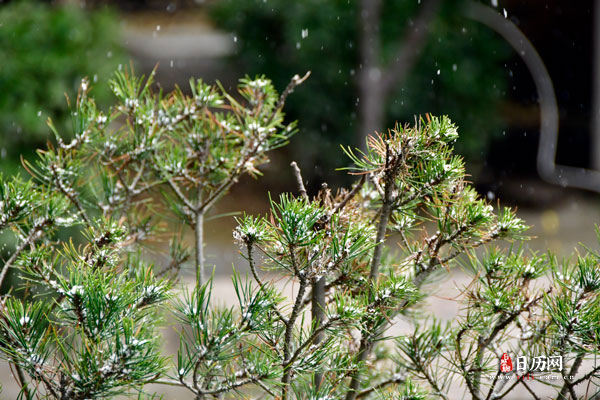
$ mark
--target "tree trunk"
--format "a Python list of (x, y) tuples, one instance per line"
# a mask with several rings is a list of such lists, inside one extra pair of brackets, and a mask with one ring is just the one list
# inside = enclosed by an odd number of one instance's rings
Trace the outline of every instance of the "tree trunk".
[(385, 99), (382, 95), (381, 85), (383, 72), (380, 65), (380, 45), (379, 30), (381, 6), (381, 0), (362, 0), (360, 8), (360, 33), (359, 38), (360, 70), (358, 76), (358, 85), (359, 93), (358, 106), (359, 126), (356, 141), (361, 148), (365, 147), (364, 138), (375, 131), (382, 129), (383, 124)]

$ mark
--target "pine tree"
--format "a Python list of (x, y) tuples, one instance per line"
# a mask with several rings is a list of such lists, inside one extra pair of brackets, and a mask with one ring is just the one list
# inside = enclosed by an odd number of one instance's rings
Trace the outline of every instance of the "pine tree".
[[(270, 150), (286, 144), (297, 124), (285, 122), (283, 108), (287, 96), (307, 77), (294, 77), (280, 96), (266, 77), (240, 79), (239, 96), (229, 95), (222, 86), (191, 80), (191, 96), (178, 89), (167, 95), (153, 89), (152, 80), (118, 71), (110, 83), (118, 104), (106, 111), (98, 110), (84, 80), (72, 110), (74, 139), (66, 144), (54, 127), (57, 143), (40, 152), (36, 162), (24, 163), (33, 178), (3, 177), (0, 187), (0, 228), (14, 236), (15, 249), (4, 262), (0, 282), (10, 275), (14, 284), (0, 303), (0, 352), (15, 370), (23, 399), (105, 399), (120, 394), (152, 397), (148, 383), (187, 387), (191, 398), (353, 399), (448, 398), (451, 386), (460, 385), (471, 399), (499, 399), (523, 385), (534, 399), (540, 397), (520, 375), (556, 373), (566, 377), (555, 389), (557, 398), (576, 398), (579, 387), (598, 392), (599, 366), (589, 364), (598, 353), (600, 334), (600, 285), (599, 254), (592, 251), (561, 263), (553, 256), (527, 252), (521, 244), (528, 226), (508, 208), (495, 210), (468, 184), (462, 159), (452, 153), (458, 130), (447, 117), (424, 116), (413, 124), (370, 136), (363, 151), (343, 148), (353, 165), (347, 171), (358, 179), (349, 189), (334, 190), (326, 186), (312, 198), (305, 190), (300, 166), (293, 162), (291, 172), (299, 191), (270, 199), (270, 214), (263, 216), (240, 215), (233, 235), (249, 265), (250, 276), (233, 275), (232, 282), (239, 305), (221, 308), (211, 303), (212, 279), (204, 277), (203, 232), (204, 216), (243, 174), (258, 176)], [(430, 292), (457, 264), (472, 275), (472, 283), (463, 289), (462, 310), (456, 320), (445, 324), (423, 312), (421, 307)], [(502, 352), (532, 357), (538, 370), (501, 371)], [(181, 341), (177, 354), (164, 354), (158, 328), (177, 323)], [(172, 237), (166, 265), (152, 265), (147, 254), (165, 233)], [(185, 291), (178, 284), (180, 269), (191, 266), (197, 274), (193, 290)], [(412, 320), (414, 332), (395, 336), (389, 330), (400, 317)], [(184, 231), (173, 231), (173, 218), (195, 236), (191, 249), (184, 244)], [(283, 277), (297, 287), (289, 298), (273, 280)], [(510, 246), (496, 247), (492, 241), (510, 241)]]

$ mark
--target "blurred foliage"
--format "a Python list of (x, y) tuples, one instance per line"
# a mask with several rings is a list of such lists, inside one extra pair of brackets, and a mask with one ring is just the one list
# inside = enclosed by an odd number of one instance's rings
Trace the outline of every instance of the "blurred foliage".
[[(308, 89), (290, 99), (287, 110), (292, 119), (302, 117), (303, 140), (318, 140), (319, 148), (313, 148), (311, 154), (303, 147), (304, 157), (311, 159), (320, 158), (319, 163), (327, 165), (338, 165), (339, 159), (331, 159), (331, 151), (340, 142), (348, 144), (356, 137), (358, 102), (357, 80), (360, 60), (358, 45), (360, 4), (344, 0), (330, 1), (306, 0), (291, 2), (284, 0), (222, 0), (213, 2), (212, 15), (218, 26), (232, 32), (237, 46), (235, 58), (249, 74), (264, 73), (271, 77), (278, 88), (284, 86), (290, 74), (312, 70), (312, 77), (307, 83)], [(394, 121), (413, 122), (414, 115), (427, 112), (447, 114), (462, 127), (462, 134), (456, 146), (458, 152), (464, 155), (472, 162), (482, 161), (491, 140), (503, 130), (502, 121), (498, 113), (498, 106), (505, 93), (506, 81), (503, 63), (511, 54), (510, 46), (489, 29), (466, 18), (462, 13), (461, 0), (448, 0), (442, 2), (437, 18), (432, 23), (427, 42), (418, 61), (404, 81), (393, 90), (386, 108), (386, 125), (393, 126)], [(384, 1), (380, 29), (383, 65), (393, 58), (409, 25), (418, 12), (419, 3), (415, 0)]]
[[(18, 164), (17, 156), (19, 152), (34, 148), (47, 140), (51, 132), (46, 123), (49, 116), (61, 131), (69, 131), (70, 119), (65, 94), (73, 97), (83, 77), (88, 76), (92, 80), (107, 80), (118, 64), (123, 61), (123, 53), (118, 44), (116, 17), (107, 9), (89, 12), (72, 5), (51, 5), (39, 2), (14, 1), (0, 7), (0, 94), (0, 167), (4, 170), (14, 170)], [(100, 104), (109, 104), (110, 92), (104, 85), (95, 89), (95, 97)]]

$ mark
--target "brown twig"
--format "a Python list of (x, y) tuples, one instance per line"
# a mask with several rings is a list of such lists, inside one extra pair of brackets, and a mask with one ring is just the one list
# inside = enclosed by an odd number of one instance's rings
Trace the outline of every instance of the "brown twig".
[(301, 171), (295, 161), (292, 161), (290, 165), (292, 167), (300, 195), (306, 200), (308, 200), (308, 197), (307, 192), (304, 185), (303, 180), (301, 173)]
[(364, 184), (366, 180), (366, 176), (367, 175), (363, 174), (360, 179), (359, 181), (354, 187), (344, 198), (344, 199), (335, 205), (331, 212), (332, 215), (338, 212), (343, 209), (350, 200), (360, 191)]
[(569, 377), (564, 379), (564, 383), (556, 399), (565, 399), (568, 391), (572, 399), (577, 399), (577, 397), (574, 389), (574, 385), (571, 381), (572, 379), (577, 373), (583, 361), (583, 354), (578, 354), (575, 359), (571, 368), (569, 372)]
[(294, 75), (284, 91), (281, 95), (276, 106), (276, 110), (281, 110), (285, 104), (287, 98), (293, 91), (296, 87), (304, 82), (311, 75), (311, 71), (307, 71), (303, 77), (300, 77), (298, 74)]

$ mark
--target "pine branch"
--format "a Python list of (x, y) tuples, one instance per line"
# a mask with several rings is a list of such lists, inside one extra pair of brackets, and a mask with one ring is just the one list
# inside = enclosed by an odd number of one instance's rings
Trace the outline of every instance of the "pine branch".
[(541, 400), (531, 388), (523, 379), (519, 379), (520, 382), (532, 396), (534, 400)]
[[(311, 339), (316, 346), (323, 340), (323, 335), (324, 329), (319, 329), (323, 327), (325, 317), (324, 312), (326, 307), (325, 294), (325, 277), (313, 278), (311, 281), (311, 304), (312, 324), (314, 331)], [(307, 203), (310, 201), (306, 190), (300, 169), (295, 161), (290, 164), (293, 170), (300, 195), (305, 199)], [(320, 373), (314, 373), (313, 382), (316, 387), (321, 386), (322, 376)], [(290, 359), (290, 363), (294, 362)]]
[(11, 257), (6, 261), (0, 274), (0, 287), (1, 287), (8, 271), (12, 267), (14, 263), (25, 249), (33, 244), (35, 240), (39, 238), (40, 233), (42, 232), (44, 228), (50, 224), (50, 219), (46, 219), (41, 222), (35, 225), (30, 231), (27, 237), (15, 250)]
[[(570, 378), (565, 378), (564, 383), (557, 397), (558, 400), (566, 400), (567, 391), (570, 395), (572, 400), (578, 399), (574, 388), (575, 385), (572, 383)], [(576, 357), (574, 362), (568, 374), (569, 377), (575, 377), (583, 361), (583, 354), (579, 353)]]
[[(261, 290), (266, 292), (267, 290), (265, 283), (261, 280), (258, 274), (254, 259), (253, 252), (253, 246), (251, 243), (247, 243), (247, 257), (250, 269), (253, 276), (256, 282), (258, 283)], [(287, 318), (286, 319), (276, 306), (273, 307), (276, 314), (282, 323), (287, 326), (288, 322), (289, 322)]]
[(390, 378), (374, 385), (367, 389), (365, 389), (358, 393), (356, 397), (357, 399), (361, 399), (366, 397), (376, 392), (386, 388), (388, 386), (394, 384), (401, 384), (405, 382), (405, 378), (399, 375), (395, 375)]
[(584, 382), (589, 381), (593, 376), (599, 372), (600, 372), (600, 364), (599, 366), (595, 366), (592, 370), (583, 376), (579, 379), (572, 382), (570, 383), (573, 387), (578, 385)]
[(172, 177), (171, 177), (167, 179), (167, 182), (181, 202), (192, 212), (196, 213), (199, 209), (199, 207), (193, 204), (181, 190)]
[(318, 337), (328, 329), (330, 329), (333, 325), (342, 320), (341, 317), (335, 317), (320, 325), (314, 329), (311, 335), (301, 344), (300, 344), (286, 363), (284, 363), (284, 368), (289, 368), (309, 345), (319, 343), (314, 340)]
[[(285, 104), (287, 98), (293, 91), (297, 86), (301, 84), (309, 78), (311, 74), (311, 71), (307, 71), (303, 77), (301, 77), (298, 75), (294, 75), (289, 83), (285, 89), (282, 93), (279, 99), (275, 108), (278, 111), (282, 110)], [(272, 113), (271, 121), (272, 119), (275, 114), (276, 113)]]
[(282, 363), (284, 370), (281, 383), (282, 385), (281, 400), (287, 400), (288, 398), (289, 386), (291, 382), (291, 375), (292, 371), (288, 364), (291, 358), (292, 335), (296, 320), (298, 318), (304, 294), (308, 284), (305, 274), (299, 270), (295, 256), (295, 247), (290, 245), (290, 253), (292, 261), (292, 265), (296, 275), (300, 279), (300, 284), (293, 308), (285, 328), (284, 344), (284, 351)]
[(305, 189), (302, 176), (301, 171), (295, 161), (294, 161), (289, 165), (292, 167), (300, 195), (308, 202), (309, 200), (306, 189)]
[(74, 191), (76, 193), (73, 188), (68, 188), (63, 185), (60, 178), (58, 176), (56, 166), (53, 162), (50, 166), (50, 169), (53, 175), (54, 180), (53, 183), (66, 198), (75, 206), (78, 211), (80, 216), (88, 227), (92, 227), (92, 223), (83, 206), (77, 196), (79, 195), (74, 195)]
[(358, 182), (349, 193), (345, 196), (343, 200), (335, 205), (331, 212), (331, 215), (335, 214), (342, 210), (347, 204), (351, 199), (355, 197), (357, 193), (359, 193), (363, 186), (366, 180), (366, 176), (367, 175), (363, 174)]

